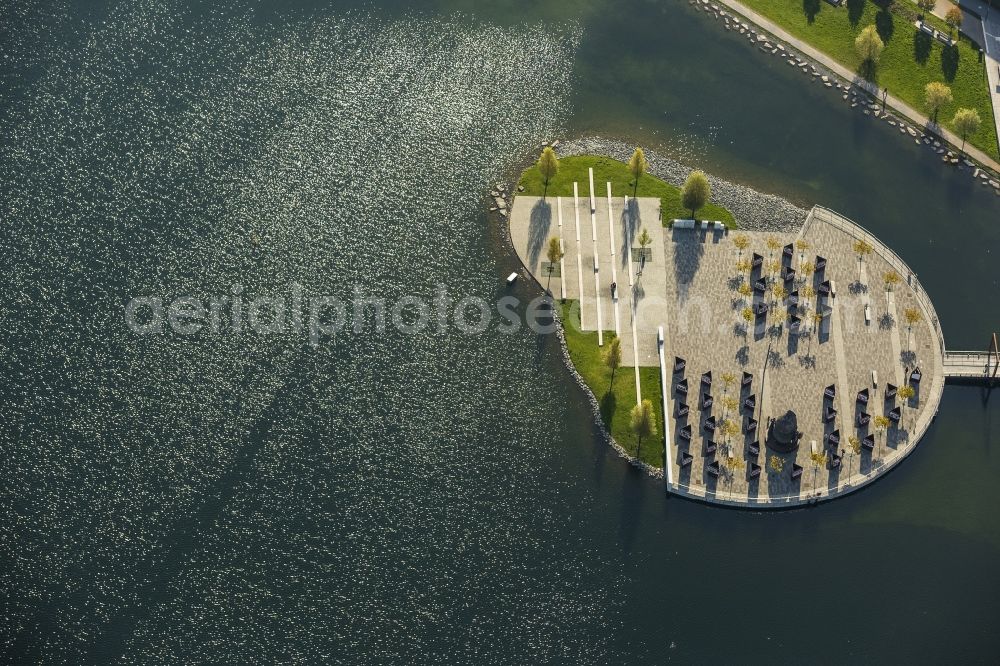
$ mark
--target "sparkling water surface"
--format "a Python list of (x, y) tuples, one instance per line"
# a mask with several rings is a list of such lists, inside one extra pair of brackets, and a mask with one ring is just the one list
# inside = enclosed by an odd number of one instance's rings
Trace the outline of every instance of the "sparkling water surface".
[[(898, 248), (933, 296), (950, 346), (979, 348), (997, 324), (998, 199), (937, 165), (886, 127), (873, 125), (681, 2), (444, 2), (416, 10), (405, 3), (343, 6), (133, 2), (40, 6), (14, 0), (2, 45), (2, 271), (7, 297), (0, 303), (2, 375), (0, 582), (5, 660), (24, 663), (195, 662), (494, 663), (664, 661), (989, 661), (998, 643), (986, 620), (1000, 611), (996, 401), (977, 388), (947, 388), (937, 422), (911, 459), (867, 491), (812, 510), (770, 515), (724, 511), (664, 497), (662, 484), (630, 469), (597, 439), (584, 398), (569, 380), (553, 336), (445, 331), (343, 333), (313, 346), (304, 334), (235, 332), (137, 336), (125, 326), (125, 304), (134, 296), (272, 296), (289, 300), (293, 283), (311, 295), (450, 296), (500, 297), (502, 277), (515, 267), (500, 229), (486, 220), (483, 194), (546, 138), (587, 133), (622, 136), (801, 204), (823, 203), (853, 216)], [(535, 292), (521, 284), (514, 293), (527, 301)]]

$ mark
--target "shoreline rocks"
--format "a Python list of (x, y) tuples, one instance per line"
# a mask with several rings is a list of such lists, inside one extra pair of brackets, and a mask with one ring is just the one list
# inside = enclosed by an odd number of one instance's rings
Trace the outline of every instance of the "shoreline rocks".
[[(712, 188), (712, 201), (727, 208), (733, 215), (740, 228), (755, 231), (794, 231), (801, 227), (808, 211), (776, 195), (765, 194), (744, 186), (707, 174)], [(627, 163), (635, 147), (622, 141), (597, 137), (583, 137), (564, 141), (559, 151), (560, 157), (585, 154), (605, 155)], [(649, 165), (649, 173), (680, 188), (692, 168), (651, 150), (645, 152)]]

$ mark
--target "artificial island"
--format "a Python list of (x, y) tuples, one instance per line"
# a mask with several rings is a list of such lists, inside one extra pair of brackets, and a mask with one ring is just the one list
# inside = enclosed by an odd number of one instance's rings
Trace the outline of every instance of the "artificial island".
[(627, 164), (604, 156), (578, 155), (559, 158), (547, 147), (540, 160), (521, 174), (507, 217), (512, 247), (526, 270), (556, 303), (567, 360), (587, 391), (610, 443), (631, 462), (664, 479), (669, 493), (730, 506), (777, 508), (820, 502), (860, 489), (895, 466), (912, 451), (935, 418), (946, 379), (992, 381), (1000, 362), (995, 333), (989, 351), (949, 353), (933, 305), (914, 273), (896, 253), (858, 223), (816, 205), (797, 224), (763, 230), (746, 227), (728, 209), (712, 203), (709, 177), (694, 171), (682, 185), (652, 176), (640, 149)]

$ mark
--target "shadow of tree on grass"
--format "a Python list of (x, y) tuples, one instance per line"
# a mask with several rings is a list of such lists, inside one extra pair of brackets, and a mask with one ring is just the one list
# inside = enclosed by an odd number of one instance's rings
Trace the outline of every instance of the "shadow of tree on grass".
[(876, 14), (875, 20), (876, 30), (884, 43), (888, 43), (894, 32), (894, 21), (892, 13), (886, 8), (884, 8)]
[(957, 73), (960, 59), (960, 55), (957, 46), (944, 46), (942, 50), (941, 59), (941, 65), (944, 78), (949, 82), (953, 81)]
[(852, 26), (857, 26), (864, 12), (866, 0), (847, 0), (846, 5), (847, 5), (848, 19)]
[(812, 24), (815, 20), (816, 15), (820, 12), (820, 0), (803, 0), (803, 11), (806, 16), (808, 23)]
[(922, 65), (926, 63), (930, 55), (933, 43), (933, 39), (925, 33), (919, 30), (915, 29), (914, 44), (914, 57), (917, 62)]

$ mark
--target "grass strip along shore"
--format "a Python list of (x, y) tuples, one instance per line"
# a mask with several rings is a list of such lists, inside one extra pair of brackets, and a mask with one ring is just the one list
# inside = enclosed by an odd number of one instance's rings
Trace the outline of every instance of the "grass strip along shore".
[[(542, 176), (536, 164), (525, 170), (520, 179), (519, 186), (524, 188), (523, 194), (531, 196), (573, 196), (573, 182), (578, 182), (581, 199), (586, 196), (589, 185), (588, 169), (593, 168), (597, 199), (602, 199), (606, 196), (605, 183), (610, 182), (614, 196), (633, 195), (633, 190), (638, 197), (658, 197), (661, 202), (661, 217), (665, 224), (676, 218), (689, 218), (692, 212), (681, 205), (681, 189), (647, 173), (640, 177), (637, 189), (626, 164), (612, 158), (588, 155), (560, 157), (558, 173), (550, 179), (547, 190)], [(720, 206), (710, 202), (696, 212), (699, 219), (722, 221), (729, 228), (736, 227), (732, 213)]]
[[(954, 100), (942, 107), (938, 115), (938, 123), (953, 130), (952, 119), (958, 108), (970, 108), (977, 111), (981, 119), (979, 130), (968, 137), (968, 142), (995, 158), (1000, 159), (990, 94), (984, 64), (977, 45), (964, 35), (959, 36), (957, 46), (948, 46), (918, 30), (914, 24), (918, 14), (916, 6), (909, 2), (873, 2), (869, 0), (850, 0), (839, 8), (820, 1), (800, 3), (769, 0), (739, 0), (742, 4), (775, 22), (794, 36), (807, 42), (860, 75), (864, 65), (855, 47), (855, 39), (864, 28), (874, 25), (885, 46), (869, 79), (915, 109), (926, 111), (925, 86), (933, 81), (942, 82), (951, 88)], [(926, 13), (924, 21), (948, 35), (949, 27), (936, 17)]]
[(558, 305), (567, 347), (574, 366), (598, 401), (602, 420), (613, 438), (629, 454), (656, 468), (664, 468), (662, 396), (658, 367), (639, 367), (642, 398), (652, 401), (657, 434), (642, 441), (641, 450), (637, 452), (639, 443), (630, 426), (630, 412), (636, 404), (634, 367), (621, 366), (615, 371), (613, 386), (611, 382), (612, 372), (603, 361), (603, 353), (615, 336), (613, 331), (604, 331), (604, 347), (598, 346), (597, 331), (581, 331), (579, 300), (568, 300)]

